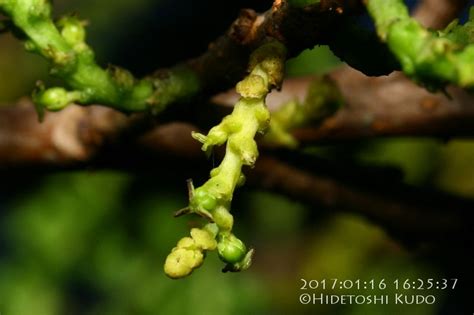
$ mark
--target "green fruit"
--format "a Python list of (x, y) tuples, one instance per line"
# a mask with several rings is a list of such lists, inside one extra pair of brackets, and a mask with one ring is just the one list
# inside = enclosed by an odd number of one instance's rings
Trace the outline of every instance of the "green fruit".
[(240, 261), (244, 258), (247, 251), (245, 246), (243, 242), (232, 234), (225, 235), (220, 235), (217, 247), (219, 256), (224, 262), (232, 264)]
[(194, 195), (192, 202), (195, 205), (199, 208), (200, 207), (208, 211), (210, 211), (214, 210), (217, 205), (217, 201), (215, 197), (210, 194), (202, 189), (199, 188), (195, 190)]
[(41, 104), (46, 108), (51, 111), (58, 111), (66, 107), (69, 103), (69, 96), (67, 91), (63, 88), (55, 87), (56, 88), (51, 88), (39, 94), (38, 101)]

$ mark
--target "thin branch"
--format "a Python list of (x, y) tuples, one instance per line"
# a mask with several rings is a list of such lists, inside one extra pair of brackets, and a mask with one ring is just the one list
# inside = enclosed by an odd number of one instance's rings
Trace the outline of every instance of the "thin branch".
[(444, 27), (449, 24), (452, 20), (458, 16), (462, 9), (466, 7), (469, 1), (467, 0), (422, 0), (414, 12), (414, 16), (423, 26), (436, 29), (440, 29)]

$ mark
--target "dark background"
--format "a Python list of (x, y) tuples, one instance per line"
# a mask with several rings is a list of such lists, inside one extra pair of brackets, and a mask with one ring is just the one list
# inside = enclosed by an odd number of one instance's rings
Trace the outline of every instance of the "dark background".
[[(237, 190), (233, 208), (238, 236), (257, 249), (254, 266), (242, 274), (222, 274), (220, 261), (211, 253), (203, 266), (186, 279), (173, 282), (164, 275), (162, 268), (166, 256), (177, 240), (188, 233), (188, 218), (173, 219), (172, 213), (186, 204), (185, 176), (193, 176), (197, 184), (204, 182), (212, 161), (188, 175), (179, 173), (183, 162), (175, 159), (156, 159), (156, 167), (149, 161), (141, 166), (138, 158), (137, 166), (127, 170), (95, 166), (48, 170), (28, 167), (13, 169), (0, 168), (0, 313), (12, 315), (98, 314), (102, 315), (139, 314), (378, 314), (463, 314), (470, 307), (464, 298), (473, 294), (467, 279), (462, 277), (466, 271), (456, 267), (459, 257), (454, 261), (440, 253), (428, 256), (417, 248), (408, 248), (390, 237), (386, 232), (363, 217), (312, 207), (270, 192), (245, 188)], [(57, 13), (75, 12), (89, 20), (88, 36), (100, 63), (122, 65), (138, 75), (145, 75), (160, 67), (169, 66), (204, 52), (209, 42), (224, 32), (237, 15), (240, 8), (247, 7), (263, 10), (271, 5), (271, 1), (173, 1), (169, 0), (69, 1), (57, 0), (54, 5)], [(430, 187), (468, 198), (474, 198), (474, 142), (466, 140), (439, 141), (403, 138), (364, 141), (348, 145), (309, 148), (307, 154), (336, 163), (391, 167), (399, 170), (404, 182), (414, 186)], [(300, 305), (301, 279), (385, 279), (389, 285), (396, 279), (436, 279), (459, 277), (458, 289), (432, 291), (438, 301), (433, 305), (360, 305), (334, 306)], [(25, 53), (20, 43), (8, 35), (0, 35), (0, 102), (8, 104), (31, 91), (37, 79), (54, 82), (48, 78), (46, 64), (41, 58)], [(287, 71), (290, 76), (324, 73), (340, 64), (326, 47), (316, 47), (289, 61)], [(383, 291), (346, 291), (357, 294), (394, 294), (393, 284)], [(314, 293), (342, 293), (338, 290), (315, 290)], [(472, 249), (466, 248), (465, 257), (472, 255)], [(368, 25), (368, 19), (361, 19), (361, 23)], [(409, 289), (408, 294), (420, 293)]]

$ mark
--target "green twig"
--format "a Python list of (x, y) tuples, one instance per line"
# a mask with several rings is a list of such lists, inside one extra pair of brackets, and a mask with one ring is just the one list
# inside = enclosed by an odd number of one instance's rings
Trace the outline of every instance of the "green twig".
[(166, 74), (139, 80), (134, 78), (132, 74), (126, 70), (116, 67), (111, 67), (106, 70), (97, 65), (93, 51), (86, 43), (85, 23), (74, 16), (64, 17), (54, 24), (52, 19), (50, 2), (43, 0), (0, 0), (0, 11), (10, 17), (13, 23), (26, 39), (25, 48), (46, 58), (51, 63), (51, 74), (64, 80), (68, 89), (57, 87), (46, 89), (41, 86), (34, 94), (34, 99), (41, 115), (43, 108), (54, 111), (62, 109), (70, 103), (74, 102), (82, 104), (103, 104), (125, 112), (129, 112), (150, 110), (154, 112), (158, 112), (171, 102), (192, 94), (199, 89), (198, 79), (195, 74), (184, 66), (172, 69)]
[(449, 82), (470, 89), (474, 89), (474, 43), (473, 39), (474, 29), (474, 19), (472, 13), (469, 21), (461, 27), (455, 20), (446, 30), (437, 32), (426, 29), (410, 17), (406, 5), (400, 0), (367, 0), (367, 8), (375, 23), (379, 37), (385, 42), (401, 64), (403, 71), (413, 79), (431, 88), (441, 88)]
[[(227, 264), (223, 271), (238, 271), (247, 269), (250, 265), (253, 253), (252, 249), (248, 250), (244, 243), (232, 234), (233, 222), (233, 217), (230, 213), (230, 205), (235, 188), (244, 182), (242, 171), (242, 165), (253, 166), (258, 156), (257, 146), (254, 138), (258, 132), (263, 132), (268, 126), (270, 119), (270, 114), (265, 105), (265, 98), (272, 87), (277, 86), (281, 83), (286, 52), (285, 47), (278, 42), (270, 42), (255, 50), (251, 55), (249, 68), (251, 72), (248, 76), (238, 83), (236, 88), (241, 97), (235, 106), (233, 112), (222, 120), (220, 124), (212, 128), (207, 135), (193, 133), (193, 137), (203, 143), (202, 149), (208, 153), (215, 146), (227, 143), (225, 157), (219, 166), (211, 171), (211, 177), (205, 184), (195, 189), (190, 183), (190, 203), (185, 212), (191, 212), (196, 213), (210, 220), (216, 229), (217, 248), (219, 257)], [(173, 278), (186, 276), (201, 264), (191, 263), (179, 266), (175, 263), (181, 259), (175, 255), (188, 254), (183, 251), (177, 253), (174, 249), (165, 262), (165, 272)]]

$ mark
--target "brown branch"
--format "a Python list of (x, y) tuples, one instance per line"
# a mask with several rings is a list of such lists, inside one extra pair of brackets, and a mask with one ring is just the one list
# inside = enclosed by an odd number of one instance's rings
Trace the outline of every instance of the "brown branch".
[[(377, 77), (369, 77), (347, 66), (344, 66), (332, 72), (329, 76), (339, 88), (344, 100), (344, 106), (332, 116), (313, 126), (298, 129), (293, 131), (295, 137), (303, 144), (357, 140), (365, 138), (385, 136), (402, 136), (435, 137), (446, 139), (457, 137), (474, 137), (474, 96), (456, 87), (448, 87), (448, 96), (442, 93), (431, 93), (414, 83), (399, 72), (395, 72), (387, 76)], [(272, 92), (267, 99), (269, 107), (274, 110), (283, 103), (293, 99), (303, 99), (311, 82), (311, 77), (286, 80), (280, 92)], [(237, 96), (233, 90), (213, 98), (215, 102), (222, 104), (229, 105), (236, 101)]]
[[(473, 243), (472, 228), (474, 202), (433, 191), (426, 191), (407, 186), (400, 183), (388, 183), (385, 178), (370, 176), (366, 173), (357, 175), (360, 182), (349, 182), (327, 176), (316, 175), (311, 169), (310, 161), (292, 156), (289, 163), (268, 156), (264, 156), (259, 159), (255, 168), (249, 174), (249, 183), (260, 188), (273, 190), (285, 194), (298, 200), (306, 202), (317, 208), (327, 208), (333, 211), (346, 211), (360, 214), (380, 225), (394, 236), (411, 246), (428, 242), (432, 245), (465, 246), (464, 242)], [(370, 181), (370, 187), (360, 183)]]
[(357, 139), (378, 136), (421, 136), (438, 137), (448, 139), (454, 137), (470, 137), (474, 135), (473, 123), (474, 119), (474, 97), (461, 89), (453, 87), (448, 88), (449, 97), (441, 93), (433, 94), (415, 84), (398, 72), (385, 77), (374, 78), (365, 76), (359, 72), (349, 68), (341, 68), (330, 76), (337, 84), (346, 102), (345, 107), (333, 116), (325, 120), (319, 127), (302, 129), (295, 132), (296, 137), (303, 142), (313, 142)]
[(418, 6), (414, 12), (414, 16), (423, 26), (432, 28), (436, 29), (440, 29), (444, 27), (457, 17), (457, 16), (462, 9), (465, 8), (469, 1), (467, 0), (423, 0)]
[[(302, 142), (326, 141), (384, 135), (432, 135), (444, 137), (453, 136), (471, 136), (472, 109), (468, 104), (472, 99), (459, 90), (452, 90), (454, 100), (450, 100), (441, 95), (431, 95), (395, 74), (387, 78), (370, 79), (350, 69), (345, 69), (334, 73), (332, 77), (339, 85), (348, 102), (347, 106), (335, 116), (327, 120), (318, 129), (297, 130), (296, 135)], [(247, 57), (252, 47), (259, 45), (269, 36), (274, 36), (285, 42), (293, 54), (317, 42), (323, 42), (336, 26), (339, 14), (357, 9), (357, 1), (346, 1), (324, 0), (321, 4), (303, 12), (291, 9), (285, 2), (276, 2), (273, 9), (261, 15), (245, 9), (227, 34), (212, 44), (207, 52), (189, 63), (202, 77), (202, 82), (207, 82), (203, 89), (216, 90), (233, 84), (245, 70)], [(130, 121), (120, 114), (104, 108), (91, 107), (82, 109), (73, 107), (60, 113), (49, 113), (44, 125), (38, 125), (34, 111), (28, 101), (22, 101), (24, 105), (14, 109), (2, 109), (0, 116), (0, 162), (7, 163), (37, 162), (66, 163), (73, 161), (90, 159), (103, 142), (117, 137), (130, 126)], [(303, 93), (306, 85), (289, 83), (284, 85), (300, 89), (299, 94)], [(274, 93), (273, 102), (282, 102), (281, 97)], [(425, 9), (418, 12), (430, 11), (429, 1), (425, 1)], [(460, 7), (451, 4), (450, 15)], [(310, 36), (299, 29), (313, 30)]]
[(33, 105), (30, 100), (25, 98), (16, 106), (0, 108), (0, 157), (1, 165), (5, 166), (11, 164), (36, 163), (66, 164), (73, 162), (89, 160), (106, 138), (116, 136), (130, 124), (130, 120), (123, 114), (108, 108), (97, 106), (86, 107), (70, 106), (59, 113), (47, 113), (43, 123), (39, 123), (37, 115)]
[[(119, 126), (125, 129), (134, 123), (134, 117), (128, 118), (111, 110), (98, 107), (72, 107), (66, 111), (47, 115), (45, 123), (41, 125), (35, 121), (36, 116), (31, 105), (25, 105), (11, 109), (2, 109), (0, 116), (11, 118), (0, 122), (0, 135), (7, 135), (6, 130), (16, 130), (11, 136), (0, 138), (0, 159), (5, 167), (9, 162), (16, 165), (20, 162), (36, 165), (45, 163), (55, 166), (67, 164), (71, 167), (82, 161), (90, 161), (96, 167), (141, 169), (148, 173), (151, 169), (161, 175), (183, 180), (191, 176), (206, 176), (210, 164), (204, 160), (198, 143), (192, 140), (189, 133), (194, 127), (184, 124), (173, 123), (158, 127), (136, 142), (116, 142), (111, 150), (100, 151), (101, 146), (120, 137)], [(473, 202), (443, 195), (438, 192), (429, 192), (418, 189), (411, 189), (384, 173), (376, 178), (364, 170), (363, 174), (335, 165), (328, 167), (319, 162), (302, 159), (293, 152), (277, 159), (264, 152), (254, 169), (248, 171), (249, 183), (256, 187), (278, 191), (318, 207), (328, 208), (334, 211), (347, 211), (357, 213), (369, 218), (400, 239), (409, 241), (410, 246), (422, 243), (451, 242), (467, 239), (466, 231), (471, 227)], [(345, 179), (332, 175), (331, 169), (344, 173)], [(365, 183), (354, 182), (354, 178), (364, 179)], [(323, 171), (313, 168), (322, 165)], [(182, 166), (169, 168), (169, 164)], [(13, 170), (3, 169), (2, 174)], [(19, 119), (13, 119), (15, 114)]]
[[(371, 137), (386, 136), (426, 136), (446, 139), (454, 137), (474, 137), (474, 97), (457, 88), (448, 88), (451, 99), (441, 93), (433, 94), (418, 86), (399, 73), (394, 73), (389, 76), (376, 78), (367, 77), (353, 69), (342, 67), (330, 75), (340, 89), (346, 102), (342, 109), (316, 126), (303, 128), (294, 131), (294, 135), (304, 144), (354, 140)], [(87, 161), (99, 150), (102, 144), (118, 138), (136, 123), (141, 123), (139, 117), (133, 116), (129, 118), (110, 109), (95, 106), (84, 108), (73, 106), (66, 110), (56, 113), (48, 113), (44, 124), (39, 124), (32, 103), (23, 99), (22, 106), (0, 109), (0, 162), (5, 165), (15, 163), (67, 163), (77, 161)], [(281, 92), (273, 92), (268, 98), (269, 107), (274, 108), (293, 98), (303, 98), (311, 78), (300, 78), (285, 81)], [(190, 128), (182, 124), (178, 137), (187, 140), (180, 145), (182, 151), (189, 147), (199, 155), (198, 145), (189, 137)], [(169, 146), (164, 141), (175, 142), (155, 131), (147, 135), (148, 143), (155, 141), (163, 146)], [(218, 102), (233, 104), (238, 96), (230, 91), (215, 98)], [(209, 112), (200, 108), (188, 116), (193, 123), (201, 116), (212, 116)], [(178, 113), (173, 118), (185, 119)]]
[(317, 44), (324, 44), (341, 25), (342, 18), (360, 12), (361, 0), (323, 0), (318, 4), (307, 6), (303, 8), (296, 8), (288, 5), (286, 0), (276, 0), (271, 9), (262, 14), (258, 14), (254, 11), (249, 9), (242, 10), (239, 16), (232, 25), (227, 33), (209, 45), (208, 50), (200, 56), (186, 63), (200, 77), (201, 88), (200, 94), (210, 95), (232, 87), (243, 75), (247, 70), (249, 54), (256, 48), (272, 38), (276, 39), (284, 43), (288, 51), (288, 56), (295, 56), (305, 49), (313, 47)]

